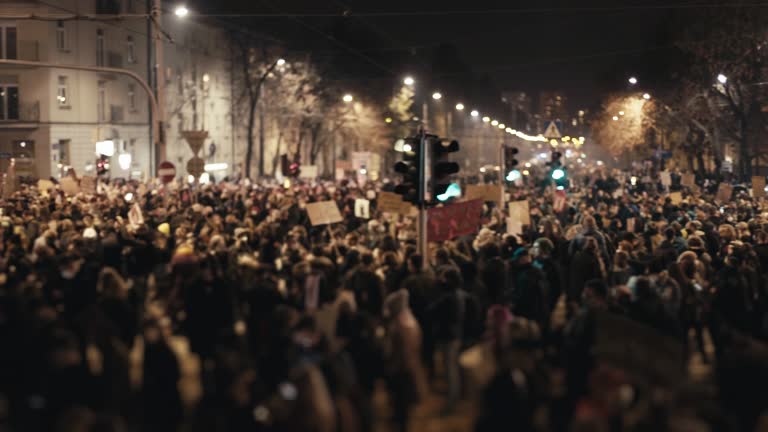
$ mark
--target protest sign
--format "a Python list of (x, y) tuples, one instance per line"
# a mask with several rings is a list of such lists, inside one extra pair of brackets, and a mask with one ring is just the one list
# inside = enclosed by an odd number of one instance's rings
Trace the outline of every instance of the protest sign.
[(67, 176), (61, 179), (60, 184), (61, 190), (67, 195), (72, 196), (77, 194), (81, 190), (76, 180), (73, 177)]
[(529, 205), (527, 200), (522, 200), (508, 203), (509, 215), (513, 220), (519, 221), (522, 226), (530, 225), (530, 214)]
[(318, 174), (318, 169), (317, 165), (301, 165), (300, 168), (299, 178), (312, 179), (317, 178)]
[(716, 197), (716, 201), (723, 202), (731, 201), (730, 200), (732, 196), (732, 185), (725, 183), (721, 183), (719, 186)]
[(37, 183), (37, 187), (40, 194), (44, 196), (48, 196), (49, 194), (49, 190), (54, 188), (55, 186), (53, 182), (49, 180), (44, 179), (40, 179)]
[(681, 204), (683, 199), (682, 197), (682, 193), (680, 192), (673, 192), (668, 195), (673, 205), (677, 205)]
[(343, 219), (337, 205), (334, 201), (321, 201), (323, 202), (309, 203), (306, 205), (306, 209), (311, 222), (313, 226), (329, 224), (335, 223), (343, 221)]
[(674, 338), (661, 333), (653, 328), (616, 314), (601, 311), (596, 313), (595, 318), (596, 337), (593, 353), (598, 362), (606, 363), (624, 370), (631, 377), (638, 381), (646, 382), (658, 385), (675, 385), (685, 378), (683, 371), (684, 363), (684, 351), (681, 343)]
[(752, 192), (754, 198), (760, 198), (765, 196), (766, 178), (763, 176), (752, 176)]
[(356, 217), (364, 219), (370, 219), (370, 214), (369, 210), (370, 206), (370, 201), (366, 199), (356, 199), (354, 209)]
[(635, 218), (627, 218), (626, 223), (626, 228), (627, 232), (633, 233), (635, 230)]
[(660, 172), (660, 179), (661, 183), (665, 188), (669, 188), (670, 185), (671, 187), (671, 174), (667, 171), (664, 171)]
[(522, 235), (523, 231), (523, 226), (520, 222), (519, 220), (516, 220), (512, 218), (508, 218), (506, 219), (507, 225), (507, 232), (508, 234), (517, 235)]
[(681, 178), (681, 185), (687, 187), (691, 187), (695, 186), (695, 175), (693, 174), (683, 174)]
[(475, 199), (481, 199), (486, 202), (495, 202), (498, 206), (502, 206), (504, 195), (502, 186), (489, 184), (487, 185), (467, 185), (465, 193), (466, 201), (471, 201)]
[(96, 194), (96, 179), (91, 176), (82, 176), (80, 184), (80, 189), (83, 193), (88, 194)]
[(411, 214), (412, 204), (403, 201), (401, 196), (395, 193), (383, 191), (379, 193), (377, 200), (377, 207), (379, 211), (392, 213), (406, 215)]
[(427, 235), (428, 241), (439, 242), (476, 232), (480, 224), (480, 218), (482, 213), (483, 201), (479, 199), (471, 201), (461, 202), (442, 207), (437, 207), (428, 209), (428, 224)]

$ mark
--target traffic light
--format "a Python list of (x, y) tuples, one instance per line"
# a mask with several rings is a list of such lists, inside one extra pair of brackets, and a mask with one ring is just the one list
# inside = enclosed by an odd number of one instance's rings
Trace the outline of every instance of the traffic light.
[(99, 156), (96, 162), (96, 170), (97, 176), (107, 175), (109, 171), (110, 167), (109, 160), (111, 159), (107, 156), (103, 155), (99, 155)]
[(289, 159), (287, 154), (281, 154), (281, 172), (284, 177), (298, 177), (300, 173), (300, 164), (296, 161), (291, 162)]
[(506, 176), (505, 177), (508, 182), (513, 182), (521, 178), (521, 174), (516, 168), (519, 162), (515, 159), (515, 155), (519, 152), (517, 148), (513, 147), (508, 147), (504, 146), (504, 164)]
[(433, 198), (444, 201), (454, 195), (456, 187), (451, 188), (451, 194), (447, 194), (452, 184), (449, 180), (450, 176), (459, 172), (460, 168), (458, 163), (449, 161), (449, 154), (459, 151), (459, 142), (455, 140), (449, 141), (441, 139), (435, 136), (428, 136), (427, 139), (429, 144), (431, 168), (431, 194)]
[(550, 176), (555, 183), (558, 189), (565, 189), (568, 185), (567, 172), (561, 161), (562, 153), (553, 150), (550, 161), (546, 164), (551, 167)]
[(395, 171), (403, 176), (403, 181), (395, 187), (395, 192), (403, 197), (403, 201), (418, 204), (420, 200), (420, 168), (422, 151), (420, 138), (417, 137), (405, 138), (402, 148), (403, 160), (397, 162), (394, 167)]

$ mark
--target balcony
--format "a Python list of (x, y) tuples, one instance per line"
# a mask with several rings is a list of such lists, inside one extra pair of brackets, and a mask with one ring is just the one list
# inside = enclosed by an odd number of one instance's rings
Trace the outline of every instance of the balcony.
[(40, 106), (39, 101), (20, 103), (18, 109), (18, 114), (17, 118), (0, 119), (0, 129), (12, 129), (35, 128), (40, 120)]

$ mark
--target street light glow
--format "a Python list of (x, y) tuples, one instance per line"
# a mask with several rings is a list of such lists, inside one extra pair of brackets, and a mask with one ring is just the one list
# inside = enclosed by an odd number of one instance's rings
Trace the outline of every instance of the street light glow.
[(723, 84), (723, 85), (727, 83), (727, 77), (723, 74), (718, 74), (717, 79), (719, 83)]
[(464, 104), (460, 103), (457, 103), (455, 107), (457, 111), (463, 111), (465, 107)]
[(410, 86), (414, 85), (415, 81), (411, 76), (406, 76), (403, 81), (404, 84), (408, 86)]
[(651, 97), (650, 94), (646, 93), (642, 95), (645, 100), (650, 100)]
[(189, 11), (184, 5), (180, 5), (175, 8), (174, 13), (177, 17), (182, 18), (186, 17), (188, 15)]
[(354, 99), (352, 95), (350, 94), (345, 94), (342, 99), (345, 103), (349, 103), (353, 101)]
[(276, 64), (279, 66), (282, 66), (287, 62), (283, 59), (281, 58), (277, 60)]
[(501, 123), (498, 126), (499, 129), (504, 129), (506, 128), (505, 124)]
[(385, 119), (385, 123), (392, 123), (392, 121), (393, 121), (391, 117), (386, 117)]
[(476, 110), (472, 110), (470, 114), (473, 117), (477, 117), (479, 116), (479, 112)]
[(612, 119), (614, 121), (618, 121), (619, 119), (619, 117), (617, 116), (613, 116)]
[(490, 118), (486, 116), (482, 118), (482, 121), (487, 123), (490, 122)]
[(432, 98), (436, 100), (440, 100), (442, 98), (442, 94), (439, 92), (434, 92), (432, 96)]
[(496, 126), (500, 123), (498, 121), (494, 119), (491, 123), (491, 125)]
[(629, 83), (633, 85), (637, 84), (638, 81), (636, 77), (633, 76), (628, 79)]
[(619, 111), (619, 115), (621, 116), (624, 116), (625, 114), (625, 112), (623, 111)]

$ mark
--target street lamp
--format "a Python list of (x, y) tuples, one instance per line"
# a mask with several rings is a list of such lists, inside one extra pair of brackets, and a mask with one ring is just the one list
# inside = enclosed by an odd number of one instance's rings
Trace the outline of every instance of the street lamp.
[(278, 67), (279, 66), (282, 66), (287, 62), (283, 59), (282, 58), (278, 59), (276, 63)]
[(342, 99), (345, 103), (349, 103), (353, 101), (354, 99), (352, 95), (350, 94), (345, 94)]
[(633, 85), (637, 84), (638, 81), (636, 77), (633, 76), (629, 78), (628, 81), (631, 85)]
[(494, 119), (491, 123), (492, 126), (496, 126), (500, 123), (498, 121)]
[(455, 107), (457, 111), (463, 111), (465, 107), (462, 103), (457, 103)]
[(177, 17), (182, 18), (187, 16), (189, 12), (189, 10), (184, 5), (180, 5), (175, 8), (174, 13)]
[(721, 84), (725, 85), (727, 82), (727, 77), (723, 74), (722, 73), (717, 75), (717, 81)]
[(477, 117), (479, 116), (479, 112), (476, 110), (472, 110), (470, 114), (473, 117)]
[(651, 97), (650, 94), (646, 93), (642, 95), (645, 100), (650, 100)]
[(486, 116), (482, 118), (482, 121), (486, 123), (490, 122), (491, 119), (488, 117)]
[(621, 116), (624, 116), (625, 114), (625, 112), (623, 111), (619, 111), (619, 115)]
[(442, 98), (442, 94), (439, 92), (434, 92), (432, 96), (433, 99), (436, 100), (440, 100)]
[(499, 125), (498, 123), (498, 128), (503, 130), (504, 129), (506, 128), (505, 124), (501, 123)]
[(415, 82), (414, 78), (410, 76), (406, 76), (403, 81), (404, 84), (408, 86), (413, 86)]

